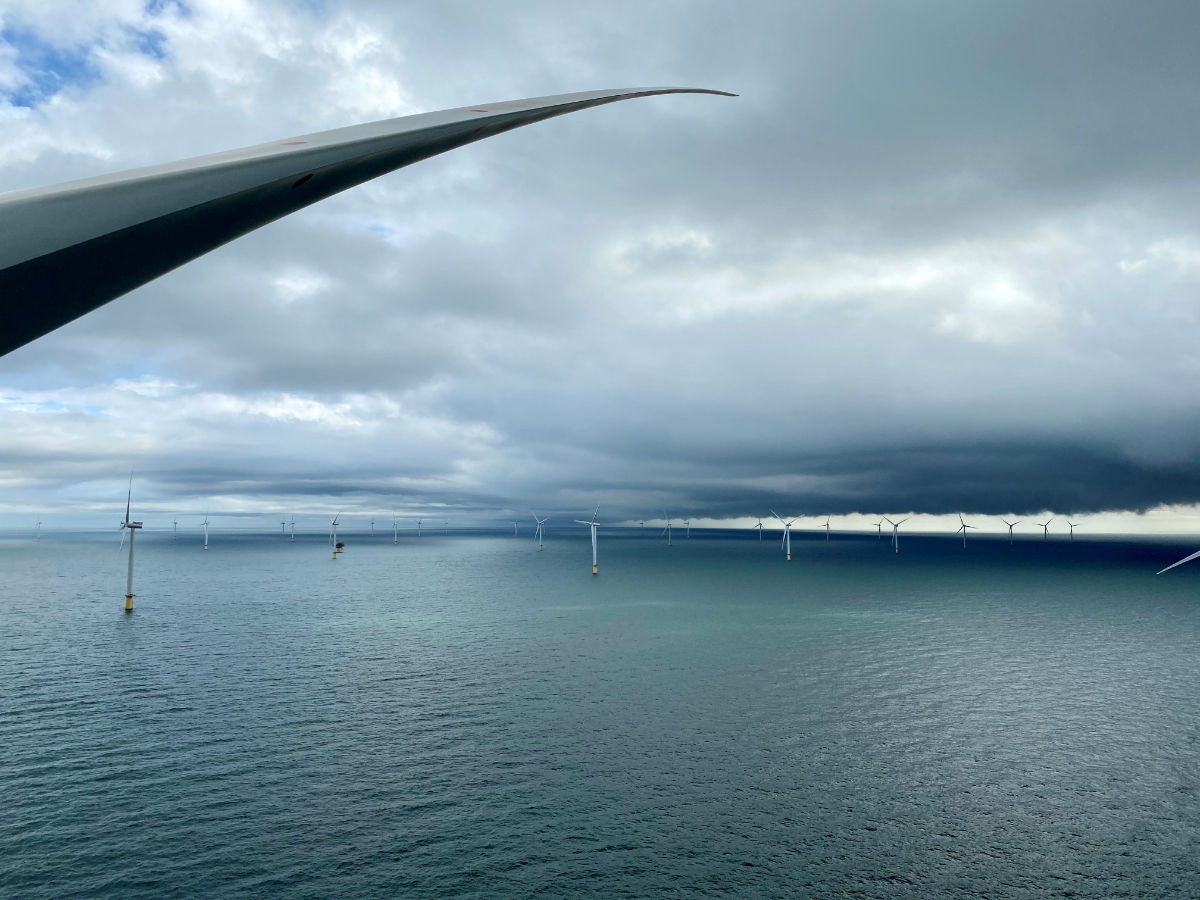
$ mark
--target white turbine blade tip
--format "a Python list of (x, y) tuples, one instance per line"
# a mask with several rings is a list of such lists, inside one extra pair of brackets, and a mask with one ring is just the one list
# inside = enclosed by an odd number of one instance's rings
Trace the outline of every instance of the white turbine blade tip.
[(1162, 574), (1167, 571), (1181, 565), (1200, 557), (1200, 551), (1197, 552), (1190, 555), (1157, 572), (1156, 574)]

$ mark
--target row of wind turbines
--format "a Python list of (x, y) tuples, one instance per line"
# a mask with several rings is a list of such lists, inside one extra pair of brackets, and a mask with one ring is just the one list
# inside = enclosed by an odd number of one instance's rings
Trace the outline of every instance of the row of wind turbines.
[[(134, 542), (136, 531), (144, 527), (143, 522), (131, 520), (132, 471), (128, 488), (125, 518), (120, 524), (122, 549), (126, 533), (129, 537), (129, 549), (125, 608), (128, 613), (133, 609)], [(598, 503), (588, 520), (573, 520), (578, 524), (589, 528), (592, 553), (592, 575), (598, 575)], [(781, 548), (787, 560), (791, 561), (791, 531), (802, 515), (786, 519), (771, 509), (770, 514), (782, 527)], [(877, 537), (882, 539), (882, 528), (885, 521), (891, 528), (890, 544), (894, 552), (899, 553), (899, 530), (911, 517), (895, 520), (882, 515), (876, 523)], [(330, 518), (329, 543), (334, 561), (344, 551), (344, 544), (336, 538), (342, 512)], [(535, 522), (535, 540), (539, 551), (544, 548), (545, 527), (550, 518), (531, 513)], [(281, 520), (281, 534), (295, 543), (295, 516), (289, 520)], [(967, 532), (978, 527), (970, 524), (959, 514), (960, 527), (953, 534), (962, 536), (963, 549), (967, 548)], [(666, 536), (668, 547), (673, 543), (673, 518), (664, 511), (665, 526), (660, 537)], [(209, 516), (206, 512), (202, 525), (204, 536), (203, 550), (209, 550)], [(1009, 542), (1013, 544), (1015, 527), (1023, 523), (1020, 519), (1012, 522), (1001, 518), (1008, 530)], [(1200, 557), (1198, 551), (1161, 570), (1159, 574)], [(1043, 530), (1043, 540), (1049, 540), (1049, 526), (1058, 517), (1052, 517), (1041, 523), (1034, 523)], [(816, 527), (825, 530), (826, 541), (830, 540), (832, 528), (830, 515)], [(399, 519), (392, 515), (393, 544), (399, 544)], [(760, 544), (766, 527), (761, 516), (751, 530), (757, 530)], [(1070, 540), (1074, 540), (1074, 529), (1080, 525), (1067, 519)], [(690, 517), (680, 520), (690, 538)], [(423, 519), (416, 521), (417, 537), (422, 536)], [(173, 537), (178, 538), (178, 519), (173, 519)], [(375, 536), (375, 519), (370, 520), (370, 534)], [(514, 536), (518, 535), (519, 522), (513, 521)], [(448, 533), (448, 522), (443, 522), (443, 534)], [(646, 521), (640, 519), (638, 525), (644, 530)], [(39, 541), (41, 521), (37, 525)]]

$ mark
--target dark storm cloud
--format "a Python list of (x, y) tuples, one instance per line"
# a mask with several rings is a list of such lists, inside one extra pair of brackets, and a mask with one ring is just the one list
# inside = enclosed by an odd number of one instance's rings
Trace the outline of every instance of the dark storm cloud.
[[(160, 507), (218, 495), (233, 509), (346, 502), (360, 509), (455, 509), (462, 517), (502, 520), (536, 506), (560, 517), (601, 504), (610, 520), (675, 510), (698, 517), (758, 516), (773, 506), (815, 513), (1096, 511), (1200, 503), (1190, 465), (1200, 447), (1200, 417), (1193, 399), (1200, 277), (1196, 148), (1200, 143), (1200, 15), (1192, 3), (1014, 3), (989, 6), (951, 3), (610, 5), (567, 10), (550, 4), (327, 5), (296, 13), (280, 3), (107, 14), (81, 6), (57, 42), (51, 15), (19, 3), (2, 23), (53, 46), (89, 47), (98, 82), (64, 88), (53, 104), (9, 114), (10, 136), (0, 143), (0, 185), (13, 189), (406, 112), (595, 87), (674, 82), (739, 91), (739, 99), (671, 97), (624, 103), (540, 124), (417, 165), (325, 202), (226, 247), (0, 361), (0, 461), (9, 509), (32, 508), (48, 489), (99, 503), (134, 449)], [(20, 83), (19, 56), (0, 53), (0, 86)], [(152, 56), (119, 34), (161, 33)]]

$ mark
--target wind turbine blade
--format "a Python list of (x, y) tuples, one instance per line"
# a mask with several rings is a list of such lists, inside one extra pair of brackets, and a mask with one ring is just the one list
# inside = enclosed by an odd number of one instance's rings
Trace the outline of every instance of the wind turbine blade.
[(75, 182), (8, 193), (0, 201), (0, 316), (6, 324), (0, 335), (0, 356), (238, 237), (315, 202), (392, 171), (461, 146), (552, 117), (631, 98), (673, 93), (724, 93), (694, 88), (656, 87), (585, 92), (486, 104), (368, 123)]
[(120, 553), (123, 548), (125, 541), (127, 530), (124, 526), (121, 530), (121, 538), (118, 552)]
[(1159, 575), (1176, 567), (1182, 565), (1200, 557), (1200, 551), (1198, 551), (1170, 565), (1156, 573)]

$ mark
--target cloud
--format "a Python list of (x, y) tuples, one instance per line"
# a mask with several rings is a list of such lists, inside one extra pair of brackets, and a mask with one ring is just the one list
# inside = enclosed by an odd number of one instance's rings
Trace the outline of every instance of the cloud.
[(491, 100), (601, 87), (672, 82), (740, 91), (738, 100), (681, 96), (632, 101), (539, 124), (429, 160), (324, 202), (233, 243), (0, 360), (0, 522), (46, 503), (99, 509), (120, 493), (129, 460), (136, 456), (152, 508), (197, 508), (217, 496), (230, 510), (331, 505), (502, 520), (533, 506), (561, 515), (602, 504), (609, 518), (642, 518), (666, 507), (712, 518), (758, 515), (771, 506), (832, 513), (911, 510), (921, 513), (1140, 510), (1200, 503), (1190, 464), (1200, 449), (1200, 421), (1189, 388), (1197, 379), (1195, 279), (1200, 267), (1196, 32), (1200, 19), (1191, 4), (1019, 3), (996, 6), (770, 4), (748, 16), (716, 2), (564, 9), (552, 4), (290, 4), (213, 1), (184, 4), (9, 3), (0, 30), (0, 189), (28, 187), (388, 116)]

